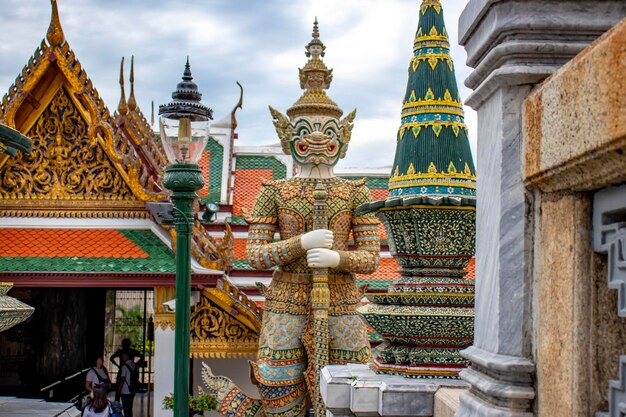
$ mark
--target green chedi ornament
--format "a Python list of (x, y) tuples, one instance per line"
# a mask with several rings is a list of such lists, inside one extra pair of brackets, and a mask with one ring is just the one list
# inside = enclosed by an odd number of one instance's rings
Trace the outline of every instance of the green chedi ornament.
[(420, 7), (420, 17), (413, 48), (414, 52), (408, 68), (409, 77), (402, 108), (401, 125), (398, 131), (396, 153), (389, 184), (390, 196), (403, 196), (417, 194), (471, 196), (475, 196), (475, 170), (467, 134), (462, 103), (458, 91), (447, 31), (444, 22), (442, 6), (438, 0), (425, 0)]
[(390, 198), (358, 207), (360, 213), (374, 212), (386, 227), (390, 252), (398, 264), (401, 276), (391, 284), (385, 293), (366, 295), (371, 303), (358, 309), (370, 326), (380, 334), (385, 341), (374, 351), (372, 367), (378, 372), (417, 378), (457, 378), (459, 371), (468, 364), (459, 351), (473, 343), (474, 297), (474, 282), (465, 279), (466, 268), (475, 252), (475, 218), (476, 198), (475, 171), (463, 116), (463, 109), (456, 82), (447, 33), (444, 23), (442, 6), (439, 0), (423, 0), (419, 9), (419, 22), (414, 45), (414, 53), (409, 66), (409, 79), (403, 103), (401, 125), (398, 132), (396, 155), (389, 183)]

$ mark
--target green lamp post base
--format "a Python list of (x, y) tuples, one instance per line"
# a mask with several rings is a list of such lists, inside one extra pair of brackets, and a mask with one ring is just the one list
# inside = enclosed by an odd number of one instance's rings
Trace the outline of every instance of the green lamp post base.
[(174, 417), (189, 417), (189, 396), (190, 320), (191, 264), (191, 233), (194, 221), (193, 203), (197, 198), (196, 191), (202, 187), (204, 182), (199, 166), (195, 164), (173, 164), (166, 168), (164, 178), (164, 186), (172, 192), (171, 198), (174, 204), (174, 222), (176, 233), (176, 300), (175, 323), (175, 346)]

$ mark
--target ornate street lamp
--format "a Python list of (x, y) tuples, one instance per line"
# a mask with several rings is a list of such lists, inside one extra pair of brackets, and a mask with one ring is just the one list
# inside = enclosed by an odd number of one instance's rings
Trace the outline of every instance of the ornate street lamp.
[(174, 222), (176, 233), (176, 305), (175, 316), (174, 417), (189, 417), (189, 398), (190, 302), (191, 280), (191, 235), (194, 219), (193, 204), (197, 197), (196, 193), (203, 185), (203, 178), (197, 162), (207, 143), (212, 110), (200, 103), (202, 95), (193, 81), (188, 58), (182, 79), (172, 94), (173, 101), (159, 107), (160, 136), (170, 164), (165, 171), (164, 186), (172, 192), (171, 198), (174, 204)]

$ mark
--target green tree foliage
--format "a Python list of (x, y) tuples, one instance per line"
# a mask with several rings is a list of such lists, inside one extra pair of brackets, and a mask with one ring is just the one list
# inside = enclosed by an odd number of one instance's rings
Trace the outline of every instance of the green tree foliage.
[[(217, 406), (217, 401), (211, 394), (202, 393), (196, 397), (189, 395), (189, 406), (190, 416), (196, 416), (194, 415), (202, 416), (204, 411), (208, 411), (215, 410)], [(174, 405), (174, 398), (173, 393), (163, 398), (163, 409), (173, 409)]]
[(116, 329), (121, 338), (127, 338), (131, 340), (132, 346), (137, 348), (143, 345), (143, 312), (140, 306), (136, 305), (127, 309), (118, 305), (117, 308), (121, 316), (116, 317)]

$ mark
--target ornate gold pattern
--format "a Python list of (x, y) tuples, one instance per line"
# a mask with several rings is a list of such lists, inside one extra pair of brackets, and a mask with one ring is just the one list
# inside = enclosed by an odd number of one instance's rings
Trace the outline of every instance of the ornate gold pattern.
[(89, 138), (86, 124), (65, 90), (61, 88), (48, 107), (27, 134), (33, 141), (33, 153), (23, 155), (22, 160), (12, 160), (6, 164), (0, 195), (3, 199), (71, 200), (79, 198), (89, 200), (117, 200), (128, 201), (136, 198), (119, 173), (106, 156), (104, 151)]
[[(225, 280), (218, 285), (219, 288), (206, 289), (202, 291), (200, 302), (192, 308), (191, 317), (191, 335), (190, 356), (196, 358), (254, 358), (258, 349), (258, 334), (261, 324), (261, 312), (256, 304)], [(163, 330), (168, 328), (175, 330), (175, 313), (166, 309), (162, 303), (175, 298), (175, 287), (154, 287), (154, 304), (155, 308), (154, 323)]]
[(175, 327), (175, 312), (162, 312), (160, 313), (154, 313), (154, 324), (159, 327), (163, 330), (169, 328), (174, 331)]
[[(228, 269), (233, 264), (234, 255), (233, 251), (234, 239), (230, 225), (225, 222), (225, 235), (219, 242), (214, 239), (200, 222), (196, 219), (192, 231), (192, 254), (202, 266), (209, 269), (224, 270)], [(174, 244), (174, 239), (171, 243)]]
[(192, 357), (200, 358), (213, 357), (254, 357), (258, 348), (258, 333), (240, 320), (239, 315), (240, 309), (233, 305), (230, 310), (226, 311), (213, 301), (216, 297), (220, 297), (219, 290), (204, 290), (201, 295), (200, 302), (193, 307), (191, 313), (191, 343), (190, 350)]
[[(130, 141), (127, 133), (114, 124), (107, 108), (64, 38), (56, 6), (56, 1), (52, 1), (52, 17), (47, 37), (37, 49), (0, 103), (0, 122), (24, 132), (35, 131), (52, 133), (55, 128), (54, 123), (61, 123), (61, 132), (73, 122), (86, 148), (83, 152), (94, 152), (100, 162), (106, 160), (115, 173), (107, 168), (107, 172), (98, 175), (93, 194), (69, 194), (72, 198), (64, 198), (60, 187), (76, 189), (76, 183), (82, 181), (84, 173), (77, 170), (66, 173), (65, 183), (51, 186), (42, 199), (38, 193), (28, 196), (18, 194), (14, 196), (4, 195), (0, 215), (95, 217), (147, 217), (144, 201), (157, 201), (165, 198), (153, 167), (143, 162), (150, 159), (144, 155), (139, 156), (137, 145)], [(32, 178), (44, 184), (56, 176), (64, 166), (71, 166), (72, 145), (64, 132), (59, 139), (47, 136), (42, 150), (34, 149), (33, 154), (48, 157), (48, 171), (32, 171)], [(72, 111), (72, 116), (57, 113), (57, 121), (48, 120), (50, 109), (58, 104), (60, 94), (65, 94)], [(108, 192), (95, 198), (96, 190), (104, 187)], [(5, 181), (23, 181), (14, 177)], [(69, 135), (75, 137), (77, 132), (73, 131)], [(145, 136), (142, 142), (146, 142), (150, 136)], [(126, 194), (129, 198), (116, 198)], [(89, 185), (84, 182), (87, 192)]]
[[(307, 265), (305, 253), (300, 244), (300, 234), (312, 229), (313, 192), (314, 182), (299, 178), (291, 179), (268, 182), (262, 187), (253, 210), (249, 217), (255, 218), (278, 219), (272, 223), (254, 223), (250, 225), (246, 254), (249, 263), (256, 268), (265, 269), (278, 266), (285, 272), (294, 273), (312, 273)], [(345, 269), (339, 268), (331, 273), (371, 273), (377, 268), (379, 259), (379, 242), (369, 228), (355, 225), (371, 224), (375, 230), (377, 221), (373, 215), (356, 217), (353, 213), (354, 209), (361, 204), (370, 201), (370, 194), (362, 181), (349, 181), (338, 178), (328, 180), (329, 197), (328, 202), (328, 215), (330, 228), (335, 232), (335, 242), (333, 249), (340, 251), (346, 250), (351, 229), (352, 230), (357, 248), (342, 255), (345, 259), (341, 266), (349, 266)], [(282, 241), (273, 242), (274, 232), (279, 229)], [(345, 214), (348, 214), (348, 221), (343, 221)], [(309, 219), (308, 223), (303, 219)]]

